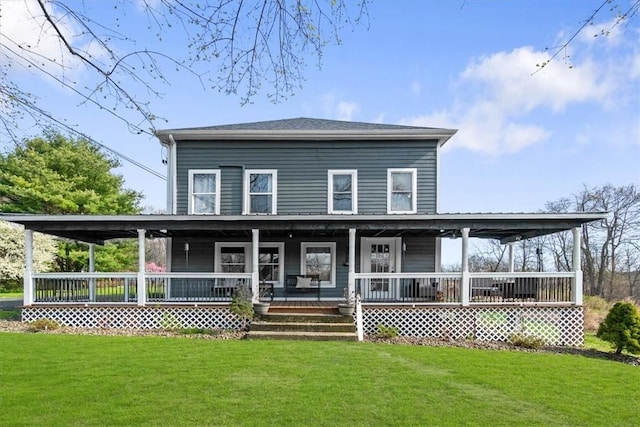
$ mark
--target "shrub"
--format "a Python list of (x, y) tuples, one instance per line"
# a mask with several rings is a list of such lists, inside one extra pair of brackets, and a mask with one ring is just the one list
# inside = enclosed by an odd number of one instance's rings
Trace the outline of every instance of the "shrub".
[(247, 285), (237, 287), (234, 291), (231, 302), (229, 307), (230, 311), (240, 319), (242, 326), (242, 330), (246, 329), (248, 321), (253, 319), (254, 313), (252, 301), (252, 293)]
[(60, 328), (60, 324), (57, 321), (46, 318), (42, 318), (30, 323), (28, 330), (32, 332), (45, 331), (52, 330), (56, 330)]
[(509, 342), (515, 346), (524, 348), (533, 349), (539, 349), (545, 345), (544, 339), (534, 336), (522, 334), (514, 334), (509, 337)]
[(637, 308), (633, 303), (627, 302), (617, 302), (606, 316), (605, 320), (601, 323), (597, 333), (598, 337), (612, 344), (615, 349), (616, 354), (621, 354), (624, 349), (634, 354), (640, 353), (640, 314)]
[(377, 326), (378, 332), (378, 337), (386, 339), (390, 339), (398, 337), (399, 333), (399, 331), (397, 327), (390, 327), (380, 324)]

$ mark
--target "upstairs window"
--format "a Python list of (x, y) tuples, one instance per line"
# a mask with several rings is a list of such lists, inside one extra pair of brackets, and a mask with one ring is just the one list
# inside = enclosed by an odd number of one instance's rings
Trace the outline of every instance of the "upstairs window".
[(357, 170), (328, 170), (328, 214), (357, 214)]
[(417, 179), (417, 170), (414, 168), (408, 168), (404, 169), (387, 169), (387, 189), (388, 193), (387, 208), (388, 213), (392, 214), (417, 213), (416, 195)]
[(245, 170), (245, 193), (243, 214), (277, 214), (277, 170)]
[(189, 170), (188, 193), (189, 194), (188, 209), (189, 214), (200, 214), (219, 215), (220, 211), (220, 170)]

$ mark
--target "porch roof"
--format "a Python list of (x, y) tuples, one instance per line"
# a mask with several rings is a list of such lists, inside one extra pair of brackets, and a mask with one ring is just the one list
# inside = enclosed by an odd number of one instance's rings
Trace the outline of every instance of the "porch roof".
[(273, 233), (306, 232), (333, 233), (354, 228), (360, 232), (397, 236), (407, 233), (422, 233), (443, 237), (459, 237), (461, 228), (470, 228), (469, 237), (497, 239), (505, 243), (572, 229), (586, 223), (606, 218), (606, 212), (590, 213), (447, 213), (443, 214), (371, 215), (222, 215), (216, 216), (202, 215), (56, 215), (0, 214), (0, 219), (20, 224), (31, 230), (84, 242), (101, 244), (110, 239), (137, 237), (137, 229), (145, 229), (148, 237), (193, 237), (243, 233), (254, 228)]

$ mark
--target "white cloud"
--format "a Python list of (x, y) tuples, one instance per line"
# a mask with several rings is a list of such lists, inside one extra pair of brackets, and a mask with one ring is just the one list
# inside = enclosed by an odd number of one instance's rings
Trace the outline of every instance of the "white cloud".
[(552, 132), (539, 124), (531, 122), (536, 112), (562, 113), (569, 105), (589, 103), (599, 105), (605, 108), (615, 102), (619, 104), (623, 102), (618, 95), (629, 88), (621, 82), (628, 81), (634, 72), (634, 67), (617, 67), (604, 61), (596, 63), (589, 56), (570, 67), (557, 58), (535, 73), (536, 65), (549, 61), (549, 54), (529, 47), (521, 47), (508, 52), (504, 51), (474, 59), (460, 74), (454, 87), (455, 97), (450, 108), (424, 115), (405, 118), (400, 122), (411, 125), (459, 128), (458, 134), (446, 148), (457, 146), (490, 154), (516, 152), (528, 146), (543, 142), (550, 138)]
[(324, 112), (327, 117), (334, 117), (339, 120), (352, 121), (354, 115), (360, 111), (360, 107), (358, 103), (343, 100), (339, 100), (337, 96), (333, 93), (329, 93), (322, 96), (322, 101)]

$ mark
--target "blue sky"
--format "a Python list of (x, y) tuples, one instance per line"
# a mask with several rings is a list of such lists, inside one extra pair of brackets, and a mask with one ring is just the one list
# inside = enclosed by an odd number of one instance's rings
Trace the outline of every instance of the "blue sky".
[[(537, 74), (536, 64), (550, 57), (545, 48), (563, 44), (603, 0), (545, 0), (493, 1), (471, 0), (427, 1), (373, 1), (369, 8), (370, 24), (341, 32), (342, 45), (327, 45), (319, 71), (312, 57), (307, 59), (306, 81), (296, 95), (275, 106), (261, 93), (248, 105), (240, 106), (240, 98), (205, 89), (186, 73), (168, 74), (172, 84), (159, 87), (163, 99), (148, 97), (154, 113), (169, 120), (158, 128), (175, 128), (299, 117), (309, 117), (461, 129), (446, 145), (442, 157), (440, 212), (532, 212), (544, 208), (545, 203), (577, 192), (585, 185), (640, 183), (640, 18), (616, 29), (607, 37), (593, 37), (602, 28), (610, 28), (612, 15), (604, 12), (568, 46), (569, 61), (561, 55)], [(82, 132), (162, 173), (160, 144), (147, 136), (130, 134), (125, 125), (77, 99), (51, 81), (45, 81), (27, 71), (14, 68), (14, 80), (40, 96), (40, 102), (55, 113), (67, 117)], [(129, 187), (145, 192), (145, 205), (163, 209), (165, 202), (164, 182), (126, 163), (121, 170)], [(140, 45), (145, 43), (143, 18), (134, 4), (114, 11), (109, 2), (86, 2), (89, 13), (96, 6), (106, 22), (115, 13), (120, 13), (123, 33), (136, 34)], [(26, 2), (19, 0), (3, 0), (2, 32), (14, 31), (8, 21), (17, 22), (14, 37), (28, 37), (27, 26), (18, 23)], [(185, 49), (177, 40), (165, 40), (160, 47), (169, 52)], [(79, 81), (85, 78), (82, 71), (71, 71)], [(38, 132), (33, 128), (25, 128), (25, 135)]]

